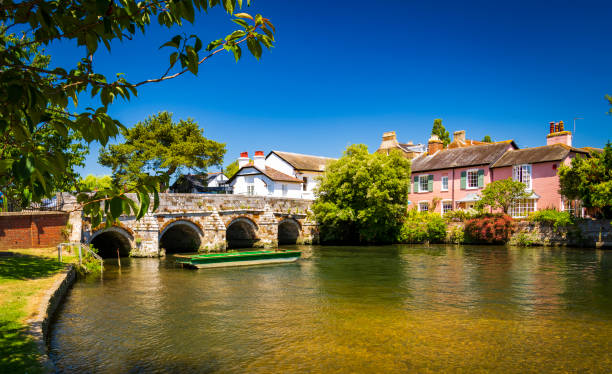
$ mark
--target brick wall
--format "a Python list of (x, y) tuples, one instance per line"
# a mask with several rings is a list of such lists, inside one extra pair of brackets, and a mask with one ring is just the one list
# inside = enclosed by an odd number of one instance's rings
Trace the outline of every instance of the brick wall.
[(14, 213), (0, 213), (0, 250), (19, 248), (37, 248), (52, 247), (66, 240), (62, 235), (62, 231), (68, 221), (68, 214), (63, 212), (18, 212)]

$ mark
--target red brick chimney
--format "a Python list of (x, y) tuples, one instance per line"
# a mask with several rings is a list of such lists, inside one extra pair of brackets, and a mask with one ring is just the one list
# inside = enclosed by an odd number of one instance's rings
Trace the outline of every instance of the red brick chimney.
[(443, 141), (441, 141), (437, 135), (432, 134), (428, 142), (428, 155), (432, 155), (439, 151), (443, 149)]

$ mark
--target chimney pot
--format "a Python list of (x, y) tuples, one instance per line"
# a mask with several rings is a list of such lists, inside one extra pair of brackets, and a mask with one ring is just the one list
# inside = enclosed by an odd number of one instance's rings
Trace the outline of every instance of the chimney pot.
[(247, 157), (248, 159), (248, 152), (241, 152), (240, 155), (240, 157)]
[(562, 121), (559, 122), (559, 127), (558, 131), (564, 131), (564, 122)]
[(549, 123), (550, 127), (549, 129), (549, 133), (551, 133), (555, 132), (555, 123), (556, 122), (552, 121), (550, 122)]
[(264, 156), (264, 155), (263, 151), (255, 151), (255, 156)]

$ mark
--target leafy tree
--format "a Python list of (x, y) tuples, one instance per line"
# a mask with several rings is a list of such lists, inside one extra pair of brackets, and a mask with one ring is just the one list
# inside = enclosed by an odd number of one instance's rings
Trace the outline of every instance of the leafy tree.
[[(0, 134), (10, 133), (14, 140), (13, 146), (18, 149), (0, 160), (0, 186), (13, 185), (14, 189), (23, 191), (22, 198), (29, 201), (38, 201), (54, 192), (47, 180), (60, 180), (66, 175), (65, 162), (61, 153), (45, 153), (38, 149), (41, 145), (35, 135), (42, 128), (50, 128), (63, 138), (72, 133), (78, 134), (87, 142), (97, 141), (104, 145), (123, 128), (122, 124), (108, 114), (109, 105), (117, 98), (127, 100), (136, 95), (140, 86), (175, 78), (189, 72), (197, 75), (200, 65), (220, 52), (230, 51), (237, 61), (241, 56), (244, 43), (257, 60), (261, 57), (263, 46), (270, 49), (274, 41), (274, 28), (270, 21), (260, 15), (252, 16), (246, 13), (237, 13), (231, 18), (239, 27), (228, 35), (205, 44), (195, 35), (177, 35), (161, 46), (170, 49), (168, 67), (154, 78), (132, 83), (120, 72), (106, 76), (96, 69), (96, 53), (102, 44), (109, 52), (150, 28), (154, 22), (166, 27), (181, 26), (184, 21), (194, 23), (196, 12), (220, 6), (231, 15), (237, 7), (242, 7), (242, 0), (47, 0), (5, 0), (0, 3), (0, 95)], [(126, 193), (138, 191), (141, 212), (148, 205), (149, 197), (143, 194), (157, 193), (158, 179), (146, 178), (142, 186), (118, 187), (102, 190), (90, 195), (80, 195), (77, 201), (89, 206), (84, 213), (108, 218), (109, 223), (124, 212), (129, 213), (131, 204), (122, 205), (116, 200), (111, 211), (109, 201), (115, 199), (126, 200)], [(75, 54), (82, 57), (76, 64), (51, 68), (41, 64), (34, 50), (52, 43), (62, 43), (63, 47), (75, 46)], [(89, 107), (72, 112), (68, 110), (69, 100), (76, 106), (82, 95), (90, 96), (93, 104)]]
[(237, 173), (239, 169), (237, 159), (227, 166), (224, 172), (224, 173), (227, 178), (231, 178)]
[(561, 187), (560, 191), (562, 195), (571, 200), (581, 200), (583, 205), (588, 208), (596, 208), (600, 209), (603, 215), (608, 218), (612, 218), (612, 145), (609, 141), (604, 148), (602, 153), (592, 152), (589, 158), (578, 156), (572, 159), (571, 166), (560, 166), (558, 173)]
[(79, 180), (78, 187), (79, 191), (88, 192), (104, 189), (110, 189), (113, 183), (111, 176), (107, 175), (97, 176), (90, 174), (83, 179)]
[(163, 174), (166, 179), (173, 177), (176, 172), (180, 172), (185, 168), (193, 169), (197, 173), (205, 173), (208, 167), (221, 164), (225, 153), (225, 144), (205, 138), (197, 123), (190, 119), (173, 122), (171, 113), (161, 112), (156, 115), (150, 116), (143, 121), (138, 123), (132, 128), (121, 130), (124, 139), (123, 143), (106, 147), (100, 150), (99, 163), (112, 169), (115, 183), (122, 185), (140, 183), (149, 176)]
[(389, 156), (377, 153), (370, 154), (366, 145), (350, 145), (340, 159), (329, 164), (325, 173), (321, 178), (316, 200), (313, 205), (313, 211), (321, 229), (321, 237), (323, 241), (382, 242), (390, 242), (395, 240), (402, 224), (402, 219), (406, 214), (410, 180), (410, 163), (397, 152), (392, 152)]
[(507, 214), (510, 207), (519, 200), (528, 198), (530, 197), (530, 193), (526, 191), (526, 185), (522, 182), (513, 180), (512, 178), (506, 178), (508, 179), (498, 180), (490, 183), (481, 191), (481, 200), (475, 204), (477, 209), (483, 209), (486, 205), (494, 209), (500, 209)]
[[(47, 196), (61, 190), (73, 189), (78, 179), (78, 174), (74, 167), (83, 166), (85, 156), (88, 152), (86, 145), (78, 131), (70, 130), (64, 133), (57, 130), (51, 123), (62, 120), (62, 114), (53, 112), (53, 108), (49, 108), (49, 118), (47, 124), (39, 127), (29, 133), (32, 144), (27, 153), (23, 155), (24, 134), (11, 127), (5, 125), (6, 121), (0, 116), (0, 127), (5, 131), (0, 131), (0, 144), (4, 145), (0, 149), (0, 188), (6, 196), (5, 201), (10, 200), (25, 207), (31, 202), (33, 196), (37, 196), (46, 191)], [(26, 51), (27, 57), (35, 68), (46, 68), (50, 62), (50, 57), (44, 53), (38, 44), (32, 43)], [(19, 112), (13, 114), (11, 119), (16, 122), (25, 122), (26, 118)], [(12, 36), (5, 36), (10, 40), (17, 40)], [(61, 178), (55, 175), (61, 173)]]
[(485, 135), (483, 139), (482, 138), (482, 142), (491, 143), (493, 142), (490, 136), (489, 135)]
[(443, 140), (443, 146), (446, 147), (450, 142), (450, 134), (445, 128), (442, 123), (442, 119), (435, 119), (434, 122), (431, 134), (433, 135), (437, 135), (442, 142)]

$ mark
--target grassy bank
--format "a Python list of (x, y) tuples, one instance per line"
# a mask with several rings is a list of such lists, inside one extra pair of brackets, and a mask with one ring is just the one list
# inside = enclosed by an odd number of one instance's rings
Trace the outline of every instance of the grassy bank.
[[(40, 355), (33, 340), (27, 334), (28, 327), (26, 321), (37, 313), (44, 295), (54, 282), (59, 273), (67, 267), (67, 263), (57, 263), (57, 252), (55, 248), (48, 249), (21, 249), (11, 250), (15, 255), (10, 257), (0, 256), (0, 373), (37, 373), (42, 371), (39, 361)], [(73, 258), (67, 257), (63, 261), (73, 261)]]

